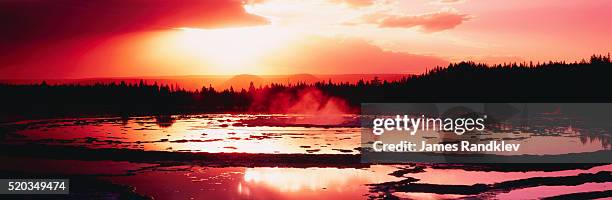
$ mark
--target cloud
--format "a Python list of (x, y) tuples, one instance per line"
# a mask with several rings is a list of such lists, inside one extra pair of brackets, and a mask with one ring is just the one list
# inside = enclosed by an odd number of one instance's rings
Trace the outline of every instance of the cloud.
[(352, 7), (361, 7), (373, 5), (376, 0), (331, 0), (331, 2), (336, 3), (343, 3), (348, 5)]
[(300, 42), (287, 49), (282, 49), (274, 53), (263, 62), (267, 65), (277, 67), (279, 72), (288, 74), (293, 73), (341, 74), (368, 73), (422, 73), (428, 68), (430, 69), (436, 66), (446, 66), (449, 62), (439, 57), (433, 56), (413, 54), (401, 52), (386, 51), (361, 39), (345, 39), (333, 37), (311, 37), (308, 39)]
[(216, 27), (231, 26), (257, 25), (267, 23), (266, 19), (259, 16), (251, 15), (244, 10), (240, 1), (228, 0), (203, 1), (199, 0), (185, 0), (178, 2), (163, 0), (88, 0), (84, 1), (78, 0), (4, 0), (0, 5), (0, 21), (3, 27), (0, 31), (0, 42), (14, 42), (44, 39), (70, 38), (78, 36), (122, 33), (126, 32), (185, 27), (212, 28)]
[(435, 0), (431, 3), (436, 4), (456, 4), (465, 2), (465, 0)]
[[(167, 0), (1, 0), (0, 5), (0, 37), (0, 77), (63, 77), (82, 76), (85, 69), (93, 71), (89, 75), (95, 75), (96, 68), (90, 67), (79, 68), (79, 62), (91, 52), (104, 46), (105, 42), (124, 35), (141, 34), (146, 34), (179, 27), (215, 28), (220, 27), (257, 25), (269, 23), (265, 18), (247, 13), (239, 0), (182, 0), (178, 2)], [(106, 58), (100, 61), (106, 66), (96, 71), (111, 72), (110, 66), (113, 58)], [(140, 54), (131, 52), (121, 60), (129, 60)]]
[(442, 31), (454, 28), (464, 22), (470, 19), (469, 15), (464, 14), (460, 14), (452, 11), (440, 11), (442, 12), (431, 13), (419, 15), (375, 15), (367, 16), (366, 19), (367, 22), (375, 24), (382, 28), (406, 28), (419, 27), (425, 32), (429, 33)]

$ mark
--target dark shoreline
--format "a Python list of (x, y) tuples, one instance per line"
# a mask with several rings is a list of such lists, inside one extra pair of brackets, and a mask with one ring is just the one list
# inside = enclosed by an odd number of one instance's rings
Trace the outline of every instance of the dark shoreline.
[[(260, 154), (236, 153), (171, 152), (149, 151), (121, 149), (91, 149), (82, 147), (64, 146), (52, 146), (37, 144), (13, 145), (0, 145), (0, 155), (10, 160), (14, 158), (19, 159), (25, 158), (37, 160), (78, 161), (125, 162), (136, 164), (154, 164), (152, 166), (110, 174), (100, 173), (86, 174), (71, 174), (71, 172), (28, 172), (18, 169), (0, 170), (0, 177), (22, 178), (33, 177), (39, 178), (50, 177), (63, 177), (68, 178), (79, 187), (73, 187), (69, 196), (32, 196), (32, 199), (42, 198), (61, 199), (106, 198), (110, 196), (117, 199), (150, 199), (154, 198), (138, 192), (134, 187), (111, 182), (107, 177), (124, 176), (130, 176), (141, 170), (154, 170), (159, 168), (179, 166), (226, 167), (275, 167), (298, 168), (320, 167), (347, 168), (367, 168), (373, 165), (361, 163), (360, 155), (334, 154)], [(393, 198), (393, 192), (419, 192), (441, 194), (461, 194), (476, 198), (487, 198), (487, 195), (493, 195), (523, 188), (552, 185), (564, 185), (569, 186), (587, 183), (606, 183), (612, 180), (609, 170), (595, 173), (583, 173), (574, 176), (554, 177), (538, 177), (508, 181), (492, 184), (458, 185), (446, 185), (422, 183), (417, 183), (418, 179), (411, 178), (409, 174), (418, 173), (426, 173), (425, 168), (444, 169), (462, 169), (468, 171), (488, 171), (511, 172), (543, 171), (584, 170), (607, 164), (582, 164), (574, 163), (560, 164), (556, 163), (544, 164), (433, 164), (412, 164), (402, 163), (398, 170), (388, 175), (403, 178), (403, 180), (392, 182), (370, 184), (370, 193), (387, 196), (369, 196), (373, 198)], [(563, 195), (555, 198), (591, 196), (610, 196), (609, 192), (585, 193), (576, 193)]]
[[(377, 163), (362, 163), (360, 154), (275, 154), (253, 153), (217, 153), (195, 152), (177, 152), (149, 151), (125, 149), (92, 149), (83, 147), (63, 146), (53, 146), (37, 144), (13, 145), (4, 143), (0, 148), (0, 155), (10, 157), (27, 157), (36, 158), (93, 161), (124, 161), (140, 163), (164, 163), (185, 164), (220, 167), (296, 167), (300, 168), (315, 167), (358, 168), (365, 168)], [(447, 169), (459, 168), (469, 170), (509, 172), (507, 171), (552, 171), (568, 169), (584, 169), (602, 165), (606, 165), (611, 163), (477, 163), (451, 163), (445, 164), (441, 163), (435, 164), (425, 164), (434, 168)], [(403, 162), (395, 163), (379, 163), (391, 165), (396, 164), (401, 165), (410, 164)], [(610, 152), (599, 152), (600, 154)]]
[(370, 185), (372, 192), (390, 193), (391, 191), (396, 192), (409, 192), (426, 193), (447, 194), (472, 195), (485, 196), (489, 194), (504, 193), (518, 189), (542, 186), (574, 186), (589, 183), (604, 183), (612, 181), (612, 172), (606, 171), (601, 171), (596, 173), (583, 173), (573, 176), (549, 177), (537, 177), (515, 180), (506, 181), (492, 184), (456, 185), (445, 185), (422, 183), (417, 183), (418, 179), (410, 178), (404, 180)]

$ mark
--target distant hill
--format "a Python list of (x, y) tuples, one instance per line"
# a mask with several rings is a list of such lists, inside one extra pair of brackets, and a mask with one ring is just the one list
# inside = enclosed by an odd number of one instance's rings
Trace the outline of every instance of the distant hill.
[(305, 83), (309, 84), (314, 83), (321, 81), (319, 78), (311, 74), (294, 74), (296, 75), (291, 75), (287, 77), (288, 82), (293, 84), (298, 83)]
[(238, 75), (234, 76), (226, 81), (221, 85), (221, 88), (228, 88), (232, 87), (237, 90), (241, 89), (242, 88), (246, 89), (249, 88), (251, 82), (257, 87), (264, 85), (265, 80), (261, 77), (256, 75), (244, 74), (240, 74), (242, 75)]

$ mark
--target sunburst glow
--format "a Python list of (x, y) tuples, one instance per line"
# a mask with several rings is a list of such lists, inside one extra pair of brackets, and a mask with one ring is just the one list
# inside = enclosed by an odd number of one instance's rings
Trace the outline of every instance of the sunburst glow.
[(263, 56), (275, 49), (286, 46), (296, 36), (291, 31), (270, 25), (270, 26), (245, 27), (241, 28), (211, 29), (179, 28), (180, 32), (176, 42), (179, 50), (188, 55), (196, 58), (202, 61), (202, 63), (209, 63), (215, 72), (232, 74), (234, 73), (255, 72), (262, 73), (261, 66), (256, 65)]

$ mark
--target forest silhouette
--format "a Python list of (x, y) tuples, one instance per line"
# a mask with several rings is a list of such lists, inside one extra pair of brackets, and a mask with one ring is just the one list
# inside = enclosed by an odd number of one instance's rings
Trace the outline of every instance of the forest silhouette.
[(489, 65), (470, 62), (453, 63), (446, 67), (437, 67), (419, 75), (409, 75), (397, 81), (387, 81), (376, 78), (369, 80), (361, 80), (354, 83), (335, 83), (331, 80), (312, 83), (255, 85), (251, 83), (249, 88), (218, 90), (210, 86), (191, 91), (172, 85), (161, 85), (141, 80), (139, 84), (129, 84), (125, 82), (87, 85), (67, 84), (50, 85), (45, 82), (24, 85), (12, 84), (0, 84), (0, 92), (3, 97), (1, 121), (25, 118), (95, 115), (116, 115), (120, 116), (212, 112), (239, 112), (262, 113), (275, 112), (276, 100), (281, 97), (290, 103), (298, 100), (305, 90), (316, 90), (323, 94), (314, 97), (323, 102), (331, 98), (343, 99), (351, 108), (358, 108), (361, 103), (408, 102), (552, 102), (612, 102), (612, 95), (609, 90), (612, 67), (610, 55), (592, 55), (590, 59), (578, 62), (514, 63), (494, 65)]

